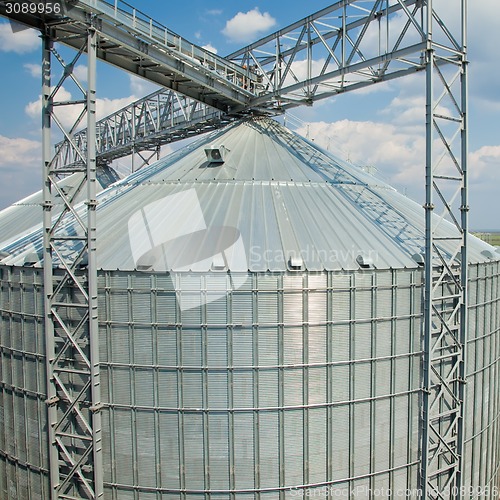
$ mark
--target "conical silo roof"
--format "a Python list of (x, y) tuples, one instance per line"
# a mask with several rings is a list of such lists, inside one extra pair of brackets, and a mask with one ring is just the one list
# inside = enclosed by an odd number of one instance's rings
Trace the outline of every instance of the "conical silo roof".
[[(22, 236), (27, 235), (41, 228), (43, 217), (43, 195), (42, 191), (38, 191), (14, 203), (10, 206), (0, 211), (0, 248), (5, 248)], [(76, 201), (85, 199), (86, 192), (84, 193), (80, 191), (85, 176), (81, 173), (75, 173), (62, 179), (58, 183), (58, 187), (62, 191), (69, 197), (75, 197)], [(115, 171), (107, 166), (97, 168), (97, 182), (96, 187), (98, 191), (101, 191), (119, 179)], [(54, 214), (60, 213), (64, 207), (64, 203), (59, 195), (55, 193), (53, 204), (53, 210)]]
[[(415, 256), (424, 252), (424, 212), (421, 206), (410, 200), (382, 181), (359, 168), (330, 154), (270, 119), (256, 118), (236, 122), (225, 128), (202, 138), (115, 184), (98, 195), (98, 264), (100, 268), (130, 270), (141, 268), (162, 271), (177, 268), (203, 271), (216, 268), (234, 270), (267, 271), (284, 271), (291, 268), (314, 271), (358, 269), (367, 266), (377, 268), (417, 268)], [(2, 262), (22, 265), (26, 254), (34, 249), (41, 254), (41, 232), (2, 249), (11, 255)], [(471, 236), (469, 255), (471, 262), (482, 262), (495, 255), (493, 247)], [(78, 231), (78, 226), (69, 217), (65, 229), (73, 233)], [(452, 234), (451, 226), (444, 222), (439, 226), (443, 235)], [(216, 150), (222, 161), (208, 161), (209, 155)], [(454, 252), (443, 241), (444, 251)], [(223, 255), (229, 247), (231, 255)]]

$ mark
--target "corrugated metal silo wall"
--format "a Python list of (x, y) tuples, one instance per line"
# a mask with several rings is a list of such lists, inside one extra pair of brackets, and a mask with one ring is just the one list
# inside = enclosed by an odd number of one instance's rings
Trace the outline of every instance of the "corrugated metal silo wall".
[(48, 499), (48, 465), (46, 415), (46, 386), (43, 302), (43, 271), (31, 269), (0, 267), (0, 366), (1, 372), (0, 387), (0, 499), (5, 500), (24, 499), (43, 500)]
[[(301, 492), (285, 490), (305, 485), (321, 489), (330, 481), (338, 489), (355, 488), (360, 492), (378, 488), (395, 489), (417, 488), (421, 346), (421, 272), (415, 271), (357, 272), (356, 273), (252, 274), (242, 287), (200, 307), (182, 311), (175, 307), (175, 291), (171, 277), (111, 272), (101, 277), (101, 311), (106, 311), (101, 350), (104, 399), (110, 403), (105, 415), (105, 477), (109, 488), (121, 498), (155, 499), (157, 487), (166, 494), (162, 498), (202, 498), (210, 490), (214, 499), (230, 499), (229, 490), (240, 500), (292, 498)], [(226, 274), (199, 277), (175, 276), (176, 287), (183, 289), (227, 290)]]
[[(417, 488), (421, 362), (422, 275), (419, 271), (399, 270), (344, 273), (249, 274), (243, 286), (226, 294), (228, 275), (174, 276), (105, 272), (100, 276), (101, 364), (103, 399), (107, 406), (103, 413), (106, 499), (199, 499), (209, 490), (211, 499), (273, 499), (301, 497), (300, 490), (289, 489), (309, 485), (309, 495), (328, 487), (330, 496), (342, 496), (355, 489), (358, 498), (376, 497), (373, 493)], [(40, 270), (1, 268), (0, 498), (8, 500), (23, 498), (48, 499), (43, 313)], [(469, 368), (465, 476), (466, 485), (499, 487), (500, 397), (499, 263), (471, 266)], [(203, 288), (222, 295), (217, 301), (205, 296), (201, 307), (179, 310), (175, 287), (199, 289)]]
[(469, 295), (469, 341), (467, 353), (468, 372), (466, 390), (466, 424), (465, 443), (464, 498), (500, 498), (500, 278), (500, 262), (493, 262), (485, 264), (470, 266)]

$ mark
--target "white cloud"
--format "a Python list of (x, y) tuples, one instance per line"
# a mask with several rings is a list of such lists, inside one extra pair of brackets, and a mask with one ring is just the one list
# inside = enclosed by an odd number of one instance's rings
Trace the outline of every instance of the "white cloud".
[(2, 155), (0, 155), (0, 166), (15, 165), (22, 167), (33, 165), (37, 162), (41, 162), (41, 144), (40, 142), (22, 138), (11, 138), (0, 136), (0, 150), (2, 151)]
[[(42, 66), (39, 64), (25, 63), (23, 66), (30, 75), (35, 78), (40, 78), (42, 74)], [(73, 72), (76, 78), (82, 83), (87, 81), (87, 65), (78, 65), (74, 67)]]
[(300, 128), (298, 132), (304, 135), (308, 132), (310, 137), (314, 139), (317, 144), (334, 152), (358, 165), (372, 165), (384, 172), (385, 176), (395, 184), (409, 184), (415, 180), (415, 176), (420, 174), (425, 156), (425, 141), (423, 137), (401, 131), (394, 125), (388, 123), (368, 121), (353, 121), (345, 119), (335, 122), (314, 122)]
[[(64, 125), (69, 125), (75, 121), (81, 111), (82, 107), (83, 106), (77, 105), (69, 107), (65, 107), (64, 112), (56, 114)], [(42, 108), (41, 95), (39, 97), (36, 101), (29, 102), (25, 107), (25, 113), (31, 118), (38, 121), (40, 120), (41, 112)], [(57, 100), (62, 101), (71, 100), (72, 96), (63, 86), (58, 91), (56, 96)]]
[(214, 47), (209, 43), (205, 45), (202, 48), (206, 50), (215, 54), (219, 53), (218, 52), (216, 48)]
[(96, 102), (97, 116), (98, 120), (105, 117), (126, 106), (139, 98), (138, 96), (132, 95), (127, 97), (113, 99), (105, 98), (98, 98)]
[(130, 90), (133, 96), (135, 95), (143, 97), (150, 94), (159, 89), (159, 86), (142, 78), (135, 75), (129, 75), (130, 79)]
[[(346, 159), (359, 166), (374, 166), (377, 170), (377, 175), (385, 181), (418, 202), (423, 202), (425, 195), (424, 191), (425, 181), (425, 140), (424, 127), (400, 126), (397, 122), (391, 123), (376, 121), (354, 121), (345, 119), (334, 122), (313, 122), (302, 125), (297, 132), (314, 140), (314, 142), (342, 158)], [(470, 152), (468, 165), (471, 188), (470, 194), (474, 199), (474, 210), (471, 214), (471, 227), (496, 227), (498, 223), (496, 214), (487, 209), (480, 193), (488, 193), (485, 197), (497, 196), (498, 186), (500, 182), (500, 145), (487, 145)], [(414, 101), (408, 100), (409, 109), (416, 109)], [(440, 140), (436, 139), (435, 149), (440, 146)]]
[(226, 25), (222, 32), (226, 37), (235, 42), (246, 42), (251, 41), (259, 35), (266, 32), (276, 24), (276, 20), (267, 12), (261, 13), (257, 7), (245, 13), (239, 12), (231, 19), (226, 22)]
[(77, 65), (76, 67), (75, 65), (73, 72), (76, 78), (82, 83), (87, 81), (87, 73), (88, 69), (86, 65)]
[(210, 9), (205, 12), (209, 15), (213, 15), (214, 16), (220, 15), (224, 12), (223, 11), (222, 9)]
[(38, 49), (40, 45), (40, 39), (37, 32), (32, 29), (24, 29), (14, 33), (9, 23), (0, 23), (0, 51), (7, 52), (14, 52), (20, 54), (31, 52)]
[(469, 170), (471, 179), (475, 182), (479, 182), (482, 180), (487, 180), (487, 182), (492, 183), (497, 186), (500, 179), (500, 145), (496, 146), (491, 146), (487, 145), (482, 147), (475, 151), (470, 153), (469, 158), (471, 168)]
[(2, 180), (0, 184), (0, 198), (1, 202), (0, 209), (9, 205), (19, 200), (40, 189), (42, 185), (42, 173), (41, 169), (42, 165), (41, 142), (31, 140), (23, 138), (11, 138), (0, 135), (0, 151), (3, 153), (0, 156), (0, 176)]
[[(96, 101), (96, 114), (98, 120), (126, 106), (139, 98), (133, 94), (126, 97), (113, 99), (105, 98), (98, 98)], [(72, 106), (65, 106), (62, 111), (56, 110), (56, 116), (65, 127), (71, 127), (82, 111), (82, 106), (78, 105)], [(34, 120), (39, 121), (41, 113), (41, 95), (38, 100), (28, 103), (25, 108), (26, 114)], [(63, 101), (72, 99), (73, 95), (62, 86), (58, 92), (56, 98)], [(85, 128), (85, 117), (78, 128)]]
[(30, 73), (30, 75), (35, 78), (40, 78), (42, 74), (42, 69), (41, 65), (37, 64), (36, 64), (27, 63), (22, 66)]

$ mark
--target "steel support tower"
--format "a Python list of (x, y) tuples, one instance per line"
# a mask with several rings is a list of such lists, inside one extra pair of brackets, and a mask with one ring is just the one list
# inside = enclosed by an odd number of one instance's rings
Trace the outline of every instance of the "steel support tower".
[[(467, 239), (468, 235), (467, 118), (467, 23), (466, 0), (461, 1), (461, 24), (458, 38), (447, 32), (450, 43), (447, 47), (433, 41), (434, 29), (439, 20), (432, 9), (432, 0), (428, 0), (427, 21), (426, 81), (426, 212), (424, 339), (424, 389), (422, 429), (422, 461), (421, 484), (424, 497), (430, 499), (465, 498), (461, 491), (464, 444), (464, 431), (463, 427), (466, 374), (468, 281)], [(437, 238), (436, 231), (444, 219), (451, 222), (452, 231), (445, 237)], [(453, 244), (454, 252), (444, 252), (439, 245), (444, 238)]]
[[(44, 274), (47, 347), (47, 381), (52, 499), (82, 498), (92, 500), (103, 497), (98, 344), (95, 169), (97, 161), (108, 161), (133, 153), (156, 150), (161, 145), (222, 126), (225, 122), (249, 114), (279, 114), (291, 108), (419, 72), (425, 73), (426, 104), (425, 239), (420, 241), (424, 255), (425, 298), (424, 308), (420, 486), (425, 499), (461, 498), (463, 450), (463, 421), (466, 373), (467, 315), (467, 240), (468, 218), (467, 166), (467, 78), (466, 39), (467, 0), (450, 0), (445, 14), (460, 13), (461, 24), (447, 23), (430, 0), (341, 0), (224, 58), (196, 46), (121, 0), (61, 0), (62, 14), (9, 14), (1, 1), (0, 14), (42, 31), (43, 43)], [(97, 57), (160, 85), (162, 89), (95, 123), (95, 77)], [(58, 177), (78, 172), (85, 174), (77, 192), (86, 191), (86, 204), (77, 206), (57, 185)], [(70, 77), (83, 93), (80, 101), (58, 102), (57, 92)], [(66, 129), (57, 115), (57, 108), (84, 104), (74, 125)], [(83, 86), (73, 74), (74, 64), (85, 51), (88, 55), (88, 79)], [(78, 52), (74, 60), (66, 64), (52, 43), (56, 41), (74, 48)], [(55, 59), (63, 65), (63, 77), (53, 87), (51, 63)], [(63, 213), (54, 217), (51, 210), (54, 195), (62, 196), (65, 206)], [(63, 141), (52, 147), (52, 123), (63, 132)], [(444, 220), (452, 223), (446, 237), (437, 237), (437, 230)], [(78, 257), (67, 259), (66, 247), (79, 248)], [(69, 296), (65, 284), (75, 282), (79, 293)], [(70, 322), (61, 320), (60, 310), (72, 311)]]
[[(74, 132), (84, 119), (89, 137), (96, 137), (96, 67), (97, 33), (90, 22), (87, 33), (80, 37), (81, 46), (73, 60), (67, 64), (54, 48), (50, 28), (43, 35), (43, 68), (42, 123), (44, 174), (44, 222), (44, 281), (48, 430), (51, 499), (78, 498), (98, 499), (103, 497), (98, 329), (96, 241), (96, 164), (95, 141), (89, 141), (84, 151), (71, 140)], [(54, 123), (71, 144), (80, 161), (56, 170), (51, 138)], [(73, 79), (83, 95), (79, 101), (58, 101), (58, 92), (67, 78)], [(68, 197), (58, 184), (60, 177), (77, 173), (83, 174), (79, 185), (74, 194)], [(82, 107), (75, 122), (68, 130), (63, 124), (56, 110), (76, 106)], [(72, 71), (83, 52), (87, 53), (87, 81), (84, 87)], [(52, 86), (52, 63), (55, 58), (63, 68), (62, 78)], [(63, 212), (54, 218), (52, 211), (54, 196), (59, 196), (64, 202)], [(77, 210), (74, 200), (78, 192), (86, 192), (84, 208)], [(77, 256), (64, 250), (68, 246), (78, 249)], [(68, 292), (70, 283), (78, 289), (76, 293)], [(67, 224), (68, 218), (77, 226), (76, 230)]]

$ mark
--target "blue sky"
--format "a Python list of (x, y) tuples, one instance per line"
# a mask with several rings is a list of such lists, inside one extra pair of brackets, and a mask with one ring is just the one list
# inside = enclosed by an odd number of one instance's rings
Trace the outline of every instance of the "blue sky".
[[(423, 202), (425, 144), (424, 137), (424, 81), (421, 74), (373, 87), (369, 91), (353, 92), (318, 103), (311, 108), (297, 108), (291, 112), (306, 123), (298, 129), (320, 144), (358, 164), (374, 166), (380, 176), (418, 202)], [(470, 224), (473, 229), (500, 229), (499, 209), (496, 202), (500, 193), (500, 69), (498, 61), (500, 3), (496, 0), (469, 1), (469, 56), (470, 206)], [(40, 42), (35, 32), (27, 30), (14, 35), (6, 20), (0, 18), (0, 63), (4, 69), (0, 83), (1, 94), (0, 145), (0, 209), (39, 189), (41, 185), (40, 128), (39, 104), (40, 86)], [(328, 5), (330, 1), (314, 0), (303, 2), (290, 0), (283, 9), (283, 3), (275, 0), (240, 0), (236, 2), (225, 0), (189, 0), (185, 2), (160, 2), (156, 0), (141, 0), (136, 6), (187, 39), (225, 55), (242, 46)], [(154, 86), (100, 62), (98, 69), (98, 113), (102, 116), (153, 90)], [(85, 59), (77, 70), (84, 74)], [(63, 54), (70, 58), (72, 51), (62, 49)], [(67, 88), (68, 95), (75, 96), (74, 89)], [(435, 0), (446, 5), (446, 0)]]

